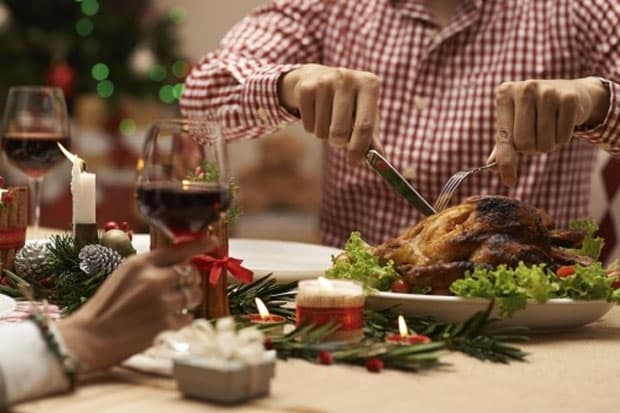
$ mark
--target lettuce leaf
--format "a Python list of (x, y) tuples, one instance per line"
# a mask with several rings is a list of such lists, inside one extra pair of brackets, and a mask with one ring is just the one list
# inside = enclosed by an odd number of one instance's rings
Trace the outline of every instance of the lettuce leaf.
[(600, 237), (596, 237), (595, 235), (599, 228), (597, 224), (591, 219), (584, 220), (576, 220), (571, 222), (569, 226), (571, 230), (581, 231), (585, 231), (586, 235), (580, 249), (570, 249), (568, 250), (579, 255), (587, 256), (595, 260), (599, 259), (604, 243), (604, 239)]
[(359, 232), (353, 232), (345, 245), (345, 255), (332, 258), (333, 264), (326, 272), (327, 277), (331, 278), (352, 280), (361, 282), (364, 287), (367, 291), (379, 290), (383, 291), (389, 289), (393, 281), (401, 277), (395, 269), (392, 260), (384, 265), (380, 265), (378, 257), (372, 254), (371, 248), (363, 241)]
[(500, 264), (494, 271), (479, 267), (464, 277), (453, 282), (450, 289), (455, 295), (467, 298), (495, 298), (498, 304), (501, 317), (510, 317), (517, 311), (526, 307), (528, 298), (543, 303), (552, 298), (569, 298), (577, 300), (605, 300), (615, 302), (620, 302), (620, 289), (614, 291), (612, 286), (614, 279), (608, 276), (606, 271), (602, 264), (597, 262), (588, 266), (574, 265), (575, 273), (571, 276), (560, 278), (542, 264), (529, 267), (521, 262), (514, 270)]

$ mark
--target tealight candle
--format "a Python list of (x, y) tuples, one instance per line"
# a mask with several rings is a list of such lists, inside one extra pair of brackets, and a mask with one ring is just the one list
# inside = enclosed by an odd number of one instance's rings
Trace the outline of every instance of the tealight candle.
[(429, 343), (431, 341), (429, 337), (423, 335), (419, 335), (415, 334), (411, 335), (408, 328), (407, 324), (403, 316), (399, 314), (398, 320), (399, 330), (399, 334), (388, 335), (385, 340), (388, 343), (393, 344), (408, 345)]
[(268, 332), (282, 331), (283, 327), (286, 322), (286, 318), (279, 315), (271, 314), (263, 302), (260, 298), (256, 297), (255, 302), (259, 313), (254, 313), (249, 315), (249, 319), (252, 324), (256, 324), (258, 326), (269, 326), (274, 328), (268, 328)]
[(329, 280), (320, 276), (317, 280), (306, 280), (299, 282), (296, 300), (296, 322), (297, 326), (308, 324), (321, 325), (333, 322), (339, 324), (339, 329), (325, 339), (332, 341), (360, 341), (363, 337), (363, 311), (365, 298), (361, 285), (352, 281), (338, 280)]

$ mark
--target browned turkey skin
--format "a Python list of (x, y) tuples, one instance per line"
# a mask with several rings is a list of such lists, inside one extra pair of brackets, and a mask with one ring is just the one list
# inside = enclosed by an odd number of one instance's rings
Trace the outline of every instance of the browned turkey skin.
[(496, 267), (501, 264), (515, 267), (521, 261), (528, 265), (546, 263), (552, 267), (575, 263), (590, 264), (587, 258), (567, 253), (558, 247), (576, 247), (580, 245), (585, 234), (577, 231), (563, 230), (553, 230), (552, 220), (542, 211), (511, 198), (496, 196), (478, 196), (469, 198), (464, 202), (425, 219), (399, 236), (375, 248), (374, 253), (384, 262), (392, 259), (397, 270), (412, 286), (425, 287), (430, 286), (433, 294), (447, 294), (451, 283), (476, 266)]

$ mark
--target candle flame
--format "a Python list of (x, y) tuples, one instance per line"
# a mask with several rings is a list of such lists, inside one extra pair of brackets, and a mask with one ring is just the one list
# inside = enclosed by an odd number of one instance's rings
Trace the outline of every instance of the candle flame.
[(333, 284), (331, 281), (324, 277), (318, 277), (318, 282), (321, 287), (324, 288), (328, 290), (333, 290), (334, 288)]
[(57, 142), (57, 144), (59, 148), (65, 157), (75, 166), (77, 161), (77, 165), (79, 166), (79, 170), (84, 171), (86, 170), (86, 166), (84, 161), (75, 154), (72, 153), (68, 150), (59, 142)]
[(401, 315), (399, 315), (398, 320), (399, 331), (401, 336), (404, 337), (408, 336), (409, 334), (409, 330), (406, 322), (403, 316)]
[(255, 299), (255, 303), (262, 320), (266, 321), (270, 319), (270, 314), (267, 308), (263, 302), (260, 298), (256, 297)]

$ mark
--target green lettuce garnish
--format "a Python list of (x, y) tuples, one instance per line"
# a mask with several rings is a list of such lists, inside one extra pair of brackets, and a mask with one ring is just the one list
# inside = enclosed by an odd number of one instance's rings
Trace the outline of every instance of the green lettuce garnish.
[(388, 290), (393, 282), (400, 277), (395, 269), (392, 261), (387, 262), (385, 265), (381, 265), (377, 256), (373, 255), (370, 246), (363, 241), (359, 232), (353, 232), (345, 245), (345, 257), (332, 257), (333, 266), (325, 272), (328, 278), (344, 279), (357, 281), (362, 283), (366, 291), (382, 290)]
[(598, 260), (604, 245), (604, 239), (595, 235), (599, 228), (597, 224), (591, 219), (587, 219), (585, 220), (578, 220), (572, 221), (569, 225), (570, 229), (576, 231), (584, 231), (586, 235), (583, 241), (581, 248), (577, 249), (569, 249), (569, 251), (574, 253), (592, 258), (594, 260)]
[(464, 278), (456, 280), (451, 284), (450, 289), (455, 295), (467, 298), (481, 298), (496, 299), (502, 318), (510, 317), (517, 311), (526, 307), (528, 298), (543, 303), (552, 298), (569, 298), (579, 300), (605, 300), (613, 302), (620, 302), (620, 289), (614, 291), (612, 286), (614, 279), (608, 276), (606, 271), (601, 263), (597, 262), (588, 266), (574, 265), (575, 273), (571, 276), (560, 278), (542, 264), (529, 267), (521, 262), (514, 270), (502, 264), (494, 270), (487, 269), (480, 267), (471, 272), (466, 273)]

